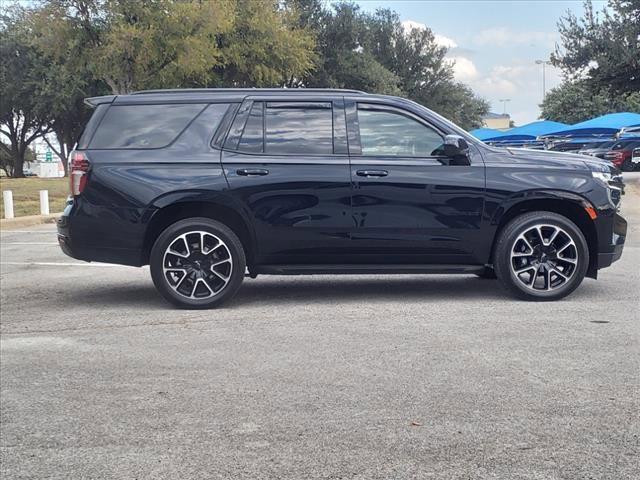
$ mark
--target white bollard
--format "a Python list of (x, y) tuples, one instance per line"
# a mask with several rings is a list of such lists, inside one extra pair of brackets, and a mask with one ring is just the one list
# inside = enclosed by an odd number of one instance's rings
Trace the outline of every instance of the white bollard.
[(4, 211), (4, 215), (5, 219), (10, 219), (14, 218), (13, 196), (11, 190), (3, 190)]
[(40, 211), (41, 215), (49, 215), (50, 212), (49, 205), (48, 190), (41, 190), (39, 191), (40, 197)]

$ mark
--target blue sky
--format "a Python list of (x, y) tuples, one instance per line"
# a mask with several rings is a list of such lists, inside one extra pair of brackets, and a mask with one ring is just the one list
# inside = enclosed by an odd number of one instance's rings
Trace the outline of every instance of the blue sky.
[[(411, 1), (398, 0), (393, 1), (361, 0), (356, 2), (366, 11), (372, 12), (379, 8), (389, 8), (396, 11), (405, 25), (426, 26), (436, 34), (439, 42), (451, 48), (448, 56), (456, 61), (455, 70), (457, 79), (471, 86), (476, 93), (490, 101), (493, 111), (501, 113), (505, 105), (499, 99), (511, 99), (505, 106), (518, 126), (536, 120), (540, 114), (538, 106), (542, 98), (542, 66), (534, 63), (536, 59), (548, 59), (559, 39), (556, 21), (570, 9), (580, 17), (583, 10), (582, 1), (547, 1), (543, 0), (499, 1), (464, 0), (452, 1), (429, 0)], [(547, 91), (561, 82), (560, 72), (547, 65), (546, 78)], [(595, 0), (594, 7), (601, 11), (607, 2)]]

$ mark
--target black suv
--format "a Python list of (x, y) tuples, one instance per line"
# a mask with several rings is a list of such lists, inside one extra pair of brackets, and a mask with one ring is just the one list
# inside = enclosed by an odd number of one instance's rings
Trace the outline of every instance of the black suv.
[(141, 266), (149, 263), (154, 284), (167, 301), (186, 308), (213, 307), (234, 296), (246, 274), (389, 273), (457, 273), (496, 276), (511, 293), (529, 300), (554, 300), (570, 294), (586, 276), (592, 277), (621, 256), (627, 225), (618, 212), (623, 187), (619, 172), (610, 162), (570, 154), (489, 147), (450, 122), (418, 104), (404, 99), (346, 90), (284, 89), (199, 89), (155, 91), (87, 99), (95, 111), (70, 159), (72, 198), (58, 224), (59, 242), (64, 252), (77, 259)]

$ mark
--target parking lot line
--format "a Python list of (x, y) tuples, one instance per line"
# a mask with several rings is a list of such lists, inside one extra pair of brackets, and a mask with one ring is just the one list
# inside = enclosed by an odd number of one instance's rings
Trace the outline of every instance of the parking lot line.
[(2, 242), (2, 245), (56, 245), (54, 246), (60, 245), (56, 242)]
[(140, 268), (131, 266), (103, 263), (93, 263), (59, 262), (0, 262), (0, 265), (13, 266), (59, 266), (100, 267), (111, 267), (134, 268)]

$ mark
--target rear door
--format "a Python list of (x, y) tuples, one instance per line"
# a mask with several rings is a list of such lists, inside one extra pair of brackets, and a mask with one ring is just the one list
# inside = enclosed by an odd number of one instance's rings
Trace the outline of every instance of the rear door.
[(233, 122), (223, 148), (222, 162), (232, 193), (241, 203), (253, 221), (257, 238), (258, 262), (262, 264), (286, 264), (305, 263), (316, 264), (340, 262), (349, 244), (349, 233), (351, 226), (350, 177), (343, 103), (341, 98), (314, 97), (296, 98), (266, 96), (249, 98), (243, 102)]
[(471, 161), (462, 162), (445, 156), (443, 145), (445, 132), (410, 111), (385, 104), (361, 102), (354, 99), (346, 103), (353, 189), (352, 202), (355, 228), (352, 233), (354, 249), (363, 263), (475, 264), (479, 262), (476, 245), (482, 222), (485, 186), (484, 165), (479, 154), (472, 152)]

